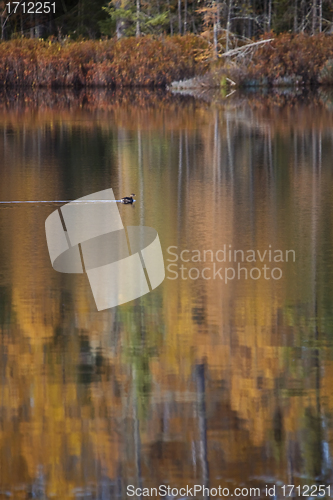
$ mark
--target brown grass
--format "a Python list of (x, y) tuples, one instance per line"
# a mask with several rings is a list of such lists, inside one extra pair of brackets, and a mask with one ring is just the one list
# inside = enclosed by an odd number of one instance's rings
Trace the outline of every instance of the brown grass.
[[(329, 75), (333, 68), (328, 62), (333, 58), (333, 36), (325, 34), (311, 36), (304, 34), (293, 35), (289, 34), (280, 34), (272, 42), (259, 46), (251, 57), (246, 57), (235, 66), (230, 66), (227, 70), (231, 77), (238, 85), (245, 86), (253, 85), (274, 86), (288, 86), (292, 85), (301, 86), (315, 85), (327, 83), (333, 83), (333, 75)], [(271, 33), (265, 36), (270, 38), (275, 36)]]
[(1, 43), (0, 60), (0, 86), (9, 87), (70, 87), (74, 88), (91, 87), (121, 87), (126, 86), (149, 87), (162, 87), (177, 79), (187, 78), (204, 69), (204, 64), (196, 61), (195, 54), (198, 49), (202, 48), (205, 42), (192, 34), (182, 37), (177, 36), (164, 38), (143, 37), (139, 39), (133, 38), (128, 38), (118, 41), (114, 40), (70, 42), (62, 43), (50, 41), (21, 39), (14, 40)]

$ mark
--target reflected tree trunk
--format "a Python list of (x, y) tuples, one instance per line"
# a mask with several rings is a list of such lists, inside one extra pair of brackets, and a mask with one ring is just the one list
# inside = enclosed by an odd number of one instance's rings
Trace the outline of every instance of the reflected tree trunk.
[[(250, 211), (251, 234), (254, 234), (255, 215), (253, 214), (255, 213), (254, 206), (254, 178), (253, 157), (253, 151), (251, 146), (249, 149), (249, 189)], [(252, 141), (252, 131), (249, 131), (249, 138), (250, 144)]]
[(294, 444), (292, 440), (290, 435), (288, 435), (287, 440), (288, 460), (288, 481), (291, 485), (295, 484), (294, 481)]
[(215, 156), (214, 160), (216, 167), (215, 178), (214, 180), (215, 184), (217, 180), (217, 186), (221, 185), (220, 184), (221, 176), (221, 135), (219, 126), (220, 120), (219, 110), (216, 110), (215, 117), (215, 121), (214, 142), (214, 156)]
[(315, 388), (316, 408), (314, 413), (309, 407), (307, 414), (309, 432), (307, 439), (307, 446), (310, 452), (305, 458), (307, 462), (307, 473), (321, 480), (323, 472), (323, 436), (321, 406), (321, 369), (319, 344), (320, 340), (320, 335), (318, 325), (318, 296), (317, 292), (318, 268), (318, 257), (317, 253), (318, 239), (319, 205), (320, 195), (319, 190), (321, 185), (318, 181), (320, 174), (320, 147), (316, 130), (313, 127), (312, 134), (312, 192), (311, 215), (311, 251), (312, 273), (311, 279), (312, 305), (311, 317), (313, 326), (313, 330), (310, 335), (316, 349), (310, 349), (310, 363), (314, 368)]
[[(142, 139), (141, 130), (138, 130), (138, 162), (139, 176), (140, 196), (140, 200), (144, 200), (144, 175), (143, 171), (142, 152)], [(143, 207), (142, 205), (142, 209), (140, 212), (140, 224), (144, 226), (144, 214)]]
[(182, 179), (183, 159), (183, 141), (182, 132), (180, 132), (179, 139), (179, 152), (178, 173), (178, 189), (177, 187), (178, 193), (178, 209), (177, 207), (178, 215), (178, 224), (182, 223), (181, 222), (181, 212), (182, 206), (181, 208), (182, 192)]
[(297, 139), (297, 135), (298, 134), (294, 133), (294, 171), (296, 175), (298, 168), (298, 148)]
[[(313, 164), (312, 167), (313, 174), (312, 187), (312, 233), (311, 237), (312, 243), (312, 263), (313, 267), (312, 272), (313, 302), (313, 312), (315, 323), (314, 321), (315, 327), (314, 334), (316, 345), (318, 346), (319, 337), (318, 328), (318, 309), (317, 286), (317, 220), (318, 216), (317, 209), (318, 211), (317, 200), (318, 178), (318, 154), (317, 139), (315, 130), (313, 128), (312, 135)], [(318, 347), (315, 351), (316, 367), (316, 390), (317, 412), (318, 418), (320, 415), (320, 375), (319, 352)]]
[(185, 147), (186, 171), (186, 186), (187, 196), (190, 186), (190, 173), (189, 154), (189, 148), (188, 133), (188, 129), (186, 129), (185, 134)]
[(273, 160), (272, 147), (272, 143), (271, 128), (269, 125), (268, 138), (268, 159), (270, 176), (272, 181), (273, 181), (274, 177), (273, 166)]
[(322, 133), (323, 132), (319, 131), (319, 135), (318, 150), (318, 160), (319, 174), (321, 174), (322, 164)]
[(234, 170), (233, 148), (233, 146), (230, 131), (230, 121), (228, 116), (226, 120), (227, 130), (227, 140), (228, 158), (229, 170), (231, 183), (233, 184)]
[[(137, 394), (136, 369), (134, 366), (133, 371), (133, 415), (134, 437), (135, 466), (136, 470), (136, 477), (138, 488), (142, 489), (142, 481), (141, 460), (141, 449), (140, 426), (140, 422), (138, 416), (138, 407)], [(139, 495), (138, 498), (142, 498), (142, 495)]]
[[(197, 390), (197, 402), (198, 408), (199, 428), (200, 450), (200, 459), (201, 463), (202, 475), (203, 486), (207, 489), (209, 488), (209, 467), (207, 449), (207, 418), (206, 414), (205, 391), (205, 366), (202, 364), (196, 366)], [(204, 499), (209, 499), (209, 495), (205, 494), (207, 495), (203, 495)]]

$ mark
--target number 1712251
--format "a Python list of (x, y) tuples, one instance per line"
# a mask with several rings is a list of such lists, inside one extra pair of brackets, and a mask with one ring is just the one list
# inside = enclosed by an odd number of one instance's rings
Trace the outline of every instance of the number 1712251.
[(300, 486), (290, 485), (285, 485), (281, 486), (282, 491), (284, 497), (291, 497), (295, 496), (295, 494), (299, 497), (321, 497), (330, 496), (331, 492), (331, 489), (330, 485), (320, 485), (315, 484), (311, 485), (304, 485)]
[(52, 2), (35, 2), (37, 3), (31, 2), (10, 2), (6, 4), (8, 14), (15, 14), (20, 9), (23, 14), (42, 14), (55, 13), (55, 2), (51, 3)]

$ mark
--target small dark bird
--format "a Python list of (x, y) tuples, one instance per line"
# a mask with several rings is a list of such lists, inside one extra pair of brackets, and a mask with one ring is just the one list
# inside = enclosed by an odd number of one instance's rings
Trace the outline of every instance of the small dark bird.
[(135, 200), (134, 201), (135, 194), (132, 193), (131, 196), (125, 197), (120, 200), (122, 203), (127, 204), (132, 204)]

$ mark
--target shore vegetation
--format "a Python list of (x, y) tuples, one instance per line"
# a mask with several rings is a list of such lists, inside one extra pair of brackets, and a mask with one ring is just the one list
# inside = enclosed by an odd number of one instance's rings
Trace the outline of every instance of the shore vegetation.
[(0, 4), (1, 53), (0, 58), (0, 87), (74, 88), (95, 87), (137, 87), (164, 88), (176, 82), (178, 87), (210, 87), (289, 86), (333, 85), (333, 12), (330, 0), (314, 0), (310, 2), (281, 0), (241, 0), (170, 0), (163, 2), (156, 0), (95, 0), (63, 0), (53, 3), (47, 2), (35, 4), (19, 0)]

